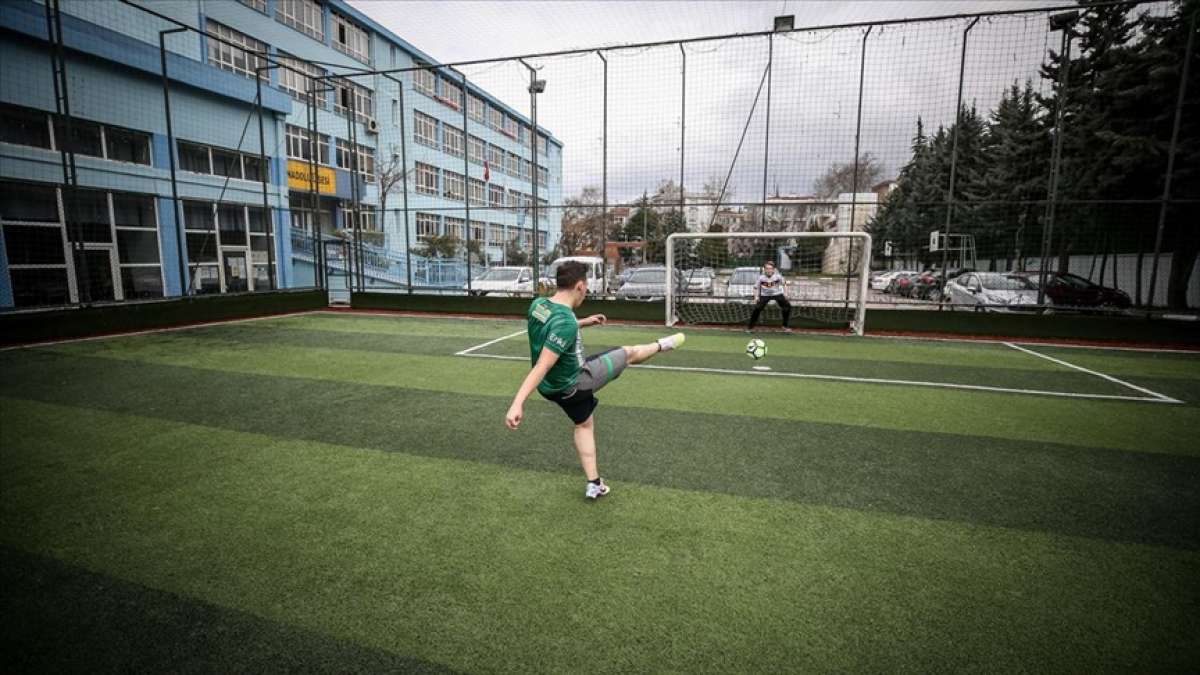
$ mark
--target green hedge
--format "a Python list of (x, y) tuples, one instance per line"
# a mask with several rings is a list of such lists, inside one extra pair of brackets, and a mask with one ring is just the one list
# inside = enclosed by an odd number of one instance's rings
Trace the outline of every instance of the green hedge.
[(226, 295), (211, 295), (55, 310), (10, 312), (0, 313), (0, 344), (7, 345), (117, 333), (223, 320), (254, 317), (324, 308), (329, 305), (325, 290), (299, 290), (266, 292)]
[[(893, 309), (872, 309), (867, 312), (867, 331), (1051, 339), (1127, 342), (1200, 346), (1200, 322), (1159, 319), (1062, 314), (1036, 315)], [(528, 308), (529, 298), (474, 297), (365, 292), (351, 295), (354, 309), (475, 314), (506, 316), (523, 316)], [(662, 302), (633, 302), (610, 300), (590, 300), (580, 310), (584, 313), (602, 312), (612, 319), (657, 322), (664, 321), (665, 309)], [(793, 322), (798, 327), (818, 326), (812, 322)]]

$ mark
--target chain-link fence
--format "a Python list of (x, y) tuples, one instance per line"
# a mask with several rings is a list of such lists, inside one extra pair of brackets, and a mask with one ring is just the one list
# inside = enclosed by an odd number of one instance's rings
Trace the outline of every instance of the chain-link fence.
[[(0, 205), (9, 305), (18, 308), (276, 288), (322, 287), (337, 301), (356, 291), (524, 296), (548, 289), (555, 260), (572, 256), (592, 266), (592, 291), (615, 298), (631, 268), (664, 264), (666, 236), (674, 232), (868, 231), (873, 238), (872, 306), (1008, 308), (1019, 295), (1028, 306), (1129, 311), (1200, 308), (1200, 136), (1197, 132), (1196, 2), (1108, 3), (694, 39), (444, 65), (312, 0), (207, 3), (200, 19), (183, 3), (23, 1), (6, 6), (8, 28), (26, 36), (5, 45), (6, 58), (32, 67), (4, 69), (4, 153)], [(86, 36), (100, 26), (130, 50), (133, 74), (112, 72), (111, 49)], [(786, 276), (831, 273), (787, 263), (795, 244), (766, 252)], [(715, 287), (726, 287), (732, 269), (715, 268)], [(729, 249), (713, 259), (747, 261)]]

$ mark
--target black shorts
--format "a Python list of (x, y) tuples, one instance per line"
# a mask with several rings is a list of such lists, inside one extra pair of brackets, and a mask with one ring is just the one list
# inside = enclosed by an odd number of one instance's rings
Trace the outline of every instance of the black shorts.
[(586, 422), (592, 415), (599, 402), (594, 393), (619, 376), (627, 365), (626, 354), (623, 348), (617, 347), (587, 358), (580, 372), (576, 385), (562, 392), (551, 394), (541, 394), (547, 399), (557, 404), (576, 425)]

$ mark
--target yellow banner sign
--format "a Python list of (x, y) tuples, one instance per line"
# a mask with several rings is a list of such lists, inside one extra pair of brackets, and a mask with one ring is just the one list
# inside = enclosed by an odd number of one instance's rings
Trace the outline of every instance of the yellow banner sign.
[[(289, 160), (287, 167), (288, 185), (290, 189), (302, 191), (312, 191), (311, 165), (304, 161)], [(336, 176), (333, 168), (317, 166), (316, 183), (318, 192), (322, 194), (336, 194)]]

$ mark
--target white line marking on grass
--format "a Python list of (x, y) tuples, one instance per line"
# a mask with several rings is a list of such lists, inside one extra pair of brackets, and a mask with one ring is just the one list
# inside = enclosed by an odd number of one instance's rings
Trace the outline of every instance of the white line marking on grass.
[[(713, 368), (653, 365), (639, 364), (628, 367), (636, 369), (648, 369), (687, 372), (699, 372), (737, 375), (792, 378), (876, 384), (886, 384), (979, 391), (1085, 399), (1112, 400), (1178, 404), (1183, 402), (1166, 397), (1153, 398), (1149, 397), (1050, 391), (949, 383), (871, 378), (771, 371), (740, 370)], [(502, 360), (528, 361), (523, 357), (491, 354), (459, 353), (459, 355), (471, 358), (485, 358)]]
[[(521, 330), (515, 332), (463, 350), (455, 353), (458, 356), (471, 356), (474, 351), (478, 350), (508, 339), (524, 334), (527, 330)], [(523, 358), (521, 357), (509, 357), (512, 358)]]
[(1085, 373), (1090, 374), (1137, 391), (1144, 393), (1164, 402), (1175, 403), (1183, 403), (1181, 401), (1133, 384), (1106, 374), (1085, 368), (1054, 357), (1052, 357), (1008, 342), (1003, 343), (1014, 349)]

